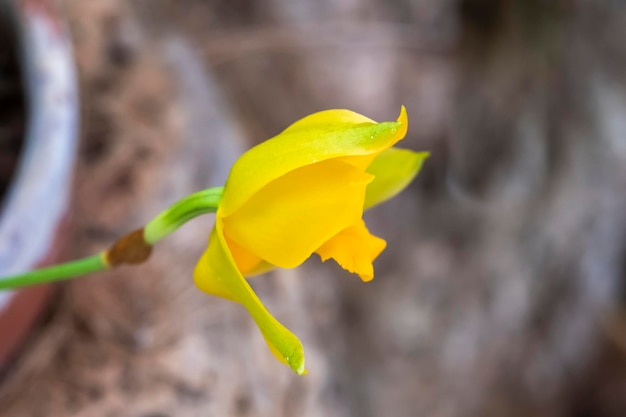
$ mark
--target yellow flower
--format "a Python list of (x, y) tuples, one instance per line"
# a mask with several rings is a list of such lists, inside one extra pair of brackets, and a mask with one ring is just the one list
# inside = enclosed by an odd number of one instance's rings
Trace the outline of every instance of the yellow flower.
[(362, 211), (397, 194), (414, 178), (428, 154), (390, 148), (405, 136), (407, 129), (407, 115), (403, 106), (397, 122), (377, 123), (359, 114), (346, 110), (332, 110), (316, 113), (298, 121), (279, 134), (244, 153), (232, 168), (216, 213), (215, 225), (210, 237), (208, 247), (197, 264), (194, 274), (196, 285), (205, 292), (240, 303), (247, 309), (257, 324), (272, 352), (298, 374), (305, 373), (304, 351), (298, 338), (272, 316), (258, 298), (244, 277), (266, 271), (275, 267), (295, 268), (316, 252), (324, 261), (333, 257), (344, 269), (359, 275), (364, 282), (374, 277), (372, 262), (385, 249), (386, 241), (369, 233), (362, 219)]

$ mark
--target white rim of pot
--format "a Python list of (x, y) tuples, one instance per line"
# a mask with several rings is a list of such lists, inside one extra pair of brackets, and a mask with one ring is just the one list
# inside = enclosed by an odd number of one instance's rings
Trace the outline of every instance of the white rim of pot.
[[(76, 77), (70, 39), (58, 19), (51, 15), (50, 9), (31, 6), (26, 2), (0, 0), (0, 12), (6, 12), (14, 21), (26, 91), (26, 108), (27, 114), (25, 136), (19, 163), (0, 210), (0, 276), (22, 272), (34, 267), (45, 258), (51, 247), (58, 227), (67, 211), (71, 192), (71, 177), (76, 151), (78, 123), (78, 99)], [(12, 298), (13, 292), (0, 292), (0, 313)]]

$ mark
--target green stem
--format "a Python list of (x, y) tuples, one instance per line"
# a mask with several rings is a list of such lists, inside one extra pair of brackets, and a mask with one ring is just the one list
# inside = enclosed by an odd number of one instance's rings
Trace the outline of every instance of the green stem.
[[(113, 249), (122, 250), (121, 257), (127, 263), (136, 263), (127, 261), (127, 253), (132, 259), (135, 254), (138, 245), (143, 251), (148, 245), (148, 252), (145, 258), (149, 256), (151, 246), (175, 231), (188, 221), (203, 214), (216, 212), (223, 192), (223, 187), (215, 187), (192, 194), (183, 198), (158, 215), (146, 225), (143, 231), (143, 241), (127, 240), (121, 239), (123, 245), (114, 245)], [(111, 268), (108, 256), (112, 254), (112, 249), (99, 254), (62, 264), (5, 277), (0, 277), (0, 291), (72, 278), (94, 272), (102, 271)], [(116, 257), (120, 257), (120, 253), (116, 253)], [(133, 236), (132, 232), (126, 238)], [(146, 260), (142, 258), (139, 262)]]
[(4, 277), (0, 279), (0, 290), (12, 289), (27, 286), (72, 278), (77, 276), (109, 269), (104, 257), (104, 253), (99, 254), (62, 264), (36, 270), (10, 276)]
[(178, 201), (157, 216), (144, 227), (144, 238), (147, 243), (153, 245), (175, 231), (185, 223), (190, 220), (203, 214), (212, 213), (216, 212), (223, 192), (223, 187), (213, 187), (215, 188), (206, 189), (187, 196)]

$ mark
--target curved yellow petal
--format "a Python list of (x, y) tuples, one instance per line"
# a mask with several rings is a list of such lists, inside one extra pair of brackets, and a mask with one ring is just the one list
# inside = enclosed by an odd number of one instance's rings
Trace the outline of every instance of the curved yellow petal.
[(292, 268), (301, 264), (322, 244), (343, 229), (356, 222), (362, 215), (364, 197), (367, 184), (373, 177), (344, 162), (331, 159), (296, 169), (271, 182), (256, 193), (238, 210), (229, 216), (222, 218), (226, 237), (246, 250), (271, 264), (285, 268)]
[(344, 109), (334, 109), (332, 110), (327, 110), (314, 113), (295, 122), (285, 129), (281, 134), (295, 132), (299, 130), (307, 130), (316, 127), (328, 128), (333, 126), (342, 127), (364, 123), (373, 124), (377, 123), (377, 122), (358, 113)]
[(365, 171), (375, 176), (374, 180), (367, 186), (364, 208), (365, 210), (391, 198), (400, 192), (413, 180), (420, 170), (425, 159), (429, 156), (429, 152), (415, 152), (405, 149), (391, 148), (386, 150), (376, 157)]
[(269, 272), (275, 269), (276, 267), (277, 266), (273, 265), (266, 261), (262, 260), (262, 261), (257, 264), (257, 265), (250, 269), (245, 273), (245, 278), (249, 278), (262, 274)]
[(247, 309), (262, 333), (270, 349), (278, 359), (287, 364), (297, 373), (301, 375), (306, 372), (305, 365), (304, 351), (301, 343), (298, 338), (274, 318), (265, 307), (241, 274), (237, 269), (235, 262), (224, 239), (220, 219), (216, 219), (216, 224), (211, 234), (209, 245), (196, 266), (194, 273), (194, 281), (199, 288), (208, 293), (241, 303)]
[(371, 234), (366, 227), (364, 221), (360, 221), (343, 230), (326, 242), (316, 250), (323, 262), (331, 258), (335, 259), (339, 265), (350, 272), (358, 274), (362, 280), (366, 282), (372, 280), (374, 276), (374, 272), (372, 263), (384, 249), (386, 246), (386, 241)]
[(225, 240), (238, 269), (244, 277), (248, 278), (257, 275), (273, 270), (275, 266), (265, 261), (244, 248), (233, 241), (226, 236), (224, 236)]
[(397, 121), (400, 125), (400, 127), (397, 133), (399, 137), (403, 138), (406, 136), (408, 129), (408, 114), (404, 105), (402, 105), (401, 108), (400, 113), (397, 119)]
[[(406, 112), (403, 106), (399, 121), (376, 123), (358, 114), (344, 110), (330, 110), (309, 116), (295, 123), (280, 134), (264, 142), (244, 153), (232, 167), (220, 205), (222, 216), (228, 216), (236, 210), (260, 189), (273, 180), (297, 168), (329, 159), (347, 156), (361, 156), (374, 155), (390, 147), (403, 138), (406, 133)], [(369, 160), (360, 164), (366, 166)]]
[[(379, 155), (387, 149), (386, 147), (375, 152), (364, 155), (349, 155), (338, 158), (338, 159), (348, 163), (360, 169), (365, 170), (372, 162)], [(401, 106), (401, 110), (396, 122), (400, 123), (399, 129), (396, 133), (396, 137), (400, 140), (405, 137), (408, 129), (408, 118), (405, 106)]]
[(249, 272), (255, 269), (263, 260), (249, 251), (239, 245), (235, 242), (228, 238), (228, 236), (225, 236), (225, 241), (230, 251), (237, 268), (242, 275), (247, 276)]

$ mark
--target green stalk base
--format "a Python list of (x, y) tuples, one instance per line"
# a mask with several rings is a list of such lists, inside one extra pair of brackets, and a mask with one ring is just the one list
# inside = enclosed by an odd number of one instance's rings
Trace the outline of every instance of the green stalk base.
[(62, 264), (5, 277), (0, 280), (0, 290), (6, 290), (67, 279), (94, 272), (102, 271), (109, 268), (104, 258), (104, 254), (98, 254), (92, 256)]

